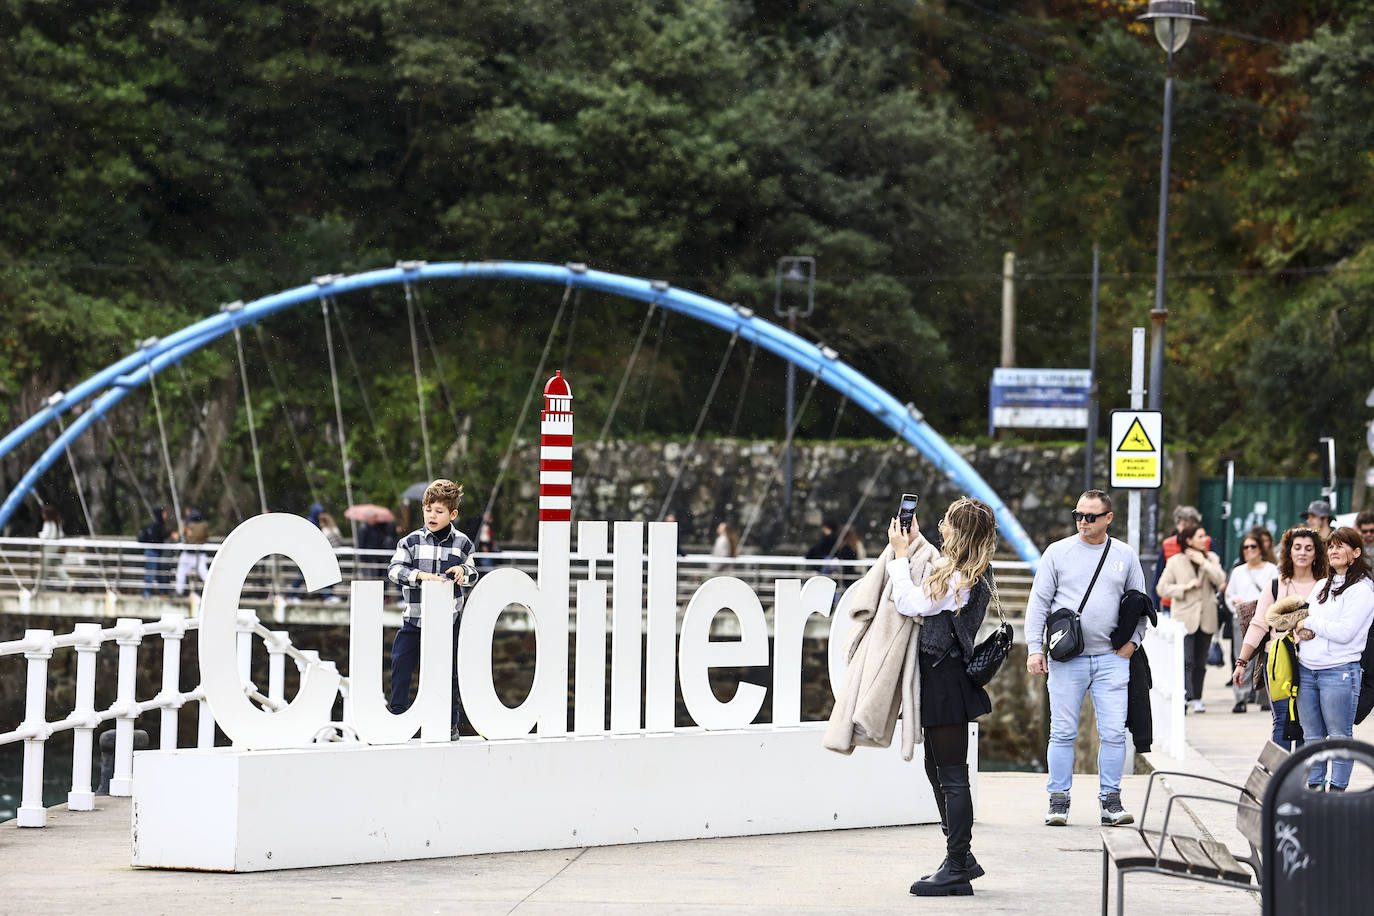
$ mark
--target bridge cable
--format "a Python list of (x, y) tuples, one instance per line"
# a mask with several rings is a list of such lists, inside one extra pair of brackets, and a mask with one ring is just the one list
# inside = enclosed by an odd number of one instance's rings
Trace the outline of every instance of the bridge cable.
[(280, 406), (288, 433), (296, 453), (304, 471), (312, 503), (322, 504), (314, 480), (317, 471), (304, 451), (297, 434), (283, 390), (279, 382), (260, 325), (255, 323), (253, 328), (266, 365), (268, 375)]
[[(208, 446), (212, 440), (202, 417), (209, 414), (208, 406), (192, 392), (189, 378), (179, 360), (176, 364), (184, 392), (192, 404), (191, 416), (193, 421)], [(238, 521), (244, 520), (245, 516), (235, 496), (235, 488), (231, 483), (220, 454), (220, 449), (210, 450), (214, 464), (224, 487), (224, 492)], [(176, 522), (180, 526), (180, 519)]]
[(645, 374), (644, 392), (641, 401), (641, 408), (636, 429), (637, 433), (642, 433), (646, 420), (651, 398), (654, 392), (654, 375), (656, 371), (667, 321), (670, 313), (668, 309), (663, 309), (656, 339), (648, 369)]
[(893, 437), (884, 453), (879, 465), (870, 479), (866, 483), (852, 511), (842, 526), (838, 529), (835, 540), (827, 554), (827, 558), (833, 558), (837, 553), (844, 540), (845, 536), (853, 525), (865, 503), (871, 495), (896, 449), (901, 440), (900, 434)]
[(829, 436), (829, 440), (833, 442), (837, 435), (838, 429), (846, 407), (849, 401), (848, 392), (841, 396), (841, 398)]
[[(265, 515), (268, 510), (262, 471), (259, 446), (257, 438), (246, 365), (239, 327), (236, 323), (233, 329), (240, 373), (240, 378), (245, 404), (257, 483), (257, 488), (260, 500), (260, 511)], [(178, 525), (182, 525), (182, 520), (178, 518)]]
[[(780, 472), (782, 464), (780, 458), (775, 460), (773, 468), (753, 507), (749, 521), (740, 537), (739, 543), (743, 545), (758, 520), (763, 503)], [(805, 395), (794, 416), (793, 423), (787, 431), (779, 455), (784, 454), (791, 446), (796, 431), (819, 381), (819, 373), (813, 375)]]
[[(92, 538), (97, 538), (88, 504), (70, 445), (65, 445), (64, 449), (71, 471), (80, 504), (87, 527), (88, 535)], [(97, 570), (107, 592), (113, 591), (105, 570), (105, 563), (101, 552), (92, 548), (90, 552), (95, 557)], [(65, 433), (65, 426), (60, 415), (55, 417), (59, 430), (59, 436)]]
[(341, 316), (337, 301), (334, 301), (334, 316), (337, 322), (340, 337), (344, 345), (345, 352), (358, 384), (358, 391), (368, 418), (374, 441), (380, 451), (393, 492), (398, 494), (403, 490), (395, 473), (395, 469), (371, 403), (369, 395), (346, 330), (346, 323)]
[(118, 436), (112, 430), (110, 440), (119, 461), (124, 470), (129, 477), (131, 483), (150, 518), (154, 507), (145, 489), (135, 473), (122, 446), (120, 445)]
[(174, 510), (179, 530), (182, 518), (179, 493), (175, 479), (173, 466), (170, 457), (170, 452), (154, 373), (151, 366), (151, 358), (149, 350), (144, 348), (145, 364), (148, 373), (149, 387), (155, 409), (155, 415), (160, 439), (160, 443), (166, 471)]
[(740, 336), (740, 331), (737, 327), (728, 343), (704, 402), (687, 445), (681, 456), (679, 468), (661, 505), (657, 518), (660, 522), (664, 519), (694, 450), (695, 446), (729, 360)]
[(443, 363), (427, 318), (427, 313), (418, 286), (414, 291), (415, 302), (420, 321), (436, 370), (440, 390), (453, 423), (456, 437), (461, 438), (463, 434), (462, 424), (459, 419), (456, 403), (447, 384)]
[[(330, 316), (330, 305), (335, 302), (333, 296), (322, 296), (320, 300), (324, 322), (332, 391), (335, 408), (341, 463), (344, 478), (346, 505), (351, 508), (355, 503), (351, 483), (351, 474), (349, 468), (346, 431), (344, 424)], [(360, 560), (357, 552), (357, 520), (350, 517), (350, 530), (355, 548), (355, 564)]]
[(583, 289), (579, 287), (575, 292), (572, 302), (572, 311), (569, 319), (563, 356), (560, 365), (565, 368), (569, 365), (575, 336), (575, 331)]
[[(752, 341), (747, 359), (740, 389), (737, 395), (730, 425), (725, 435), (726, 440), (734, 437), (740, 420), (758, 349), (758, 341)], [(728, 482), (726, 475), (718, 475), (710, 502), (714, 520), (718, 518), (720, 514), (718, 510), (723, 492)]]
[[(640, 328), (636, 341), (626, 365), (615, 396), (609, 409), (596, 443), (596, 456), (600, 458), (601, 450), (629, 382), (636, 361), (648, 329), (658, 305), (657, 298), (650, 304)], [(582, 484), (572, 498), (572, 517), (576, 519), (578, 505), (596, 477), (591, 466), (585, 476), (578, 481)]]
[(548, 335), (525, 399), (503, 456), (479, 521), (484, 520), (495, 504), (502, 480), (509, 466), (522, 427), (530, 405), (540, 384), (547, 358), (567, 305), (573, 288), (571, 282), (566, 287)]
[(736, 432), (746, 400), (745, 396), (747, 392), (752, 374), (758, 349), (757, 341), (753, 341), (751, 345), (740, 390), (737, 396), (735, 408), (730, 425), (726, 434), (726, 438), (733, 438)]
[(407, 281), (403, 284), (405, 297), (418, 407), (419, 421), (427, 480), (435, 480), (433, 472), (430, 444), (422, 383), (422, 378), (414, 309), (412, 284)]

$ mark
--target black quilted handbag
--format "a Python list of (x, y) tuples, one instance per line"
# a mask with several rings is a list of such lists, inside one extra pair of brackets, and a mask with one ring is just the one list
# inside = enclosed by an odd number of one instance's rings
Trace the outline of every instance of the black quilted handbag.
[(1004, 618), (998, 594), (994, 583), (992, 592), (992, 596), (1001, 622), (991, 634), (975, 646), (971, 656), (966, 663), (966, 672), (975, 685), (981, 687), (985, 686), (991, 681), (1007, 658), (1014, 640), (1012, 627)]

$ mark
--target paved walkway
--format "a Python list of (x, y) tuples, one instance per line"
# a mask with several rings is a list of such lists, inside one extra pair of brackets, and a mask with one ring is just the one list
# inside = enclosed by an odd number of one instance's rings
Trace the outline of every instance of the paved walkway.
[[(1081, 776), (1069, 827), (1044, 828), (1044, 776), (1039, 774), (991, 773), (982, 775), (974, 846), (989, 875), (975, 883), (974, 898), (912, 898), (906, 891), (913, 879), (937, 866), (944, 850), (938, 826), (857, 830), (509, 854), (241, 875), (140, 870), (129, 867), (129, 800), (101, 798), (99, 811), (84, 814), (52, 808), (49, 828), (22, 831), (10, 824), (0, 826), (0, 913), (26, 916), (82, 911), (152, 914), (249, 910), (256, 913), (372, 912), (401, 907), (435, 913), (494, 914), (747, 913), (1005, 913), (1071, 916), (1100, 911), (1101, 859), (1093, 776)], [(1268, 713), (1230, 714), (1231, 701), (1217, 669), (1208, 670), (1207, 714), (1188, 718), (1191, 746), (1185, 766), (1243, 779), (1268, 732)], [(1135, 875), (1126, 882), (1129, 914), (1256, 914), (1258, 895), (1190, 882)], [(1232, 814), (1219, 817), (1201, 812), (1187, 823), (1189, 831), (1209, 831), (1224, 839)], [(1127, 777), (1124, 800), (1139, 815), (1146, 776)], [(1374, 717), (1357, 731), (1359, 737), (1374, 742)], [(1152, 800), (1151, 820), (1162, 817), (1163, 799)], [(1154, 759), (1158, 767), (1178, 768), (1175, 761)], [(913, 767), (912, 780), (925, 778)]]

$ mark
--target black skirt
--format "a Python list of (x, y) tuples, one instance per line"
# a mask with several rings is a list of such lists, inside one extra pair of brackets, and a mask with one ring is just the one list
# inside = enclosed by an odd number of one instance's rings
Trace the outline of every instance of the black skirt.
[(991, 712), (990, 699), (985, 689), (974, 684), (965, 671), (962, 657), (956, 650), (941, 658), (919, 651), (921, 726), (926, 727), (966, 723)]

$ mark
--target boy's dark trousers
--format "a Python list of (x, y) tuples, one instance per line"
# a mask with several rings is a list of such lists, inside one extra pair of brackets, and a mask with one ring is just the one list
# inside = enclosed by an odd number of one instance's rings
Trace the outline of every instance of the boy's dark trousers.
[[(391, 678), (390, 709), (393, 714), (400, 714), (411, 706), (410, 695), (411, 680), (419, 664), (421, 628), (407, 619), (397, 632), (393, 642), (391, 661)], [(461, 613), (453, 620), (453, 649), (454, 663), (452, 685), (451, 725), (455, 726), (459, 723), (461, 710), (459, 699), (457, 663), (457, 645)]]

